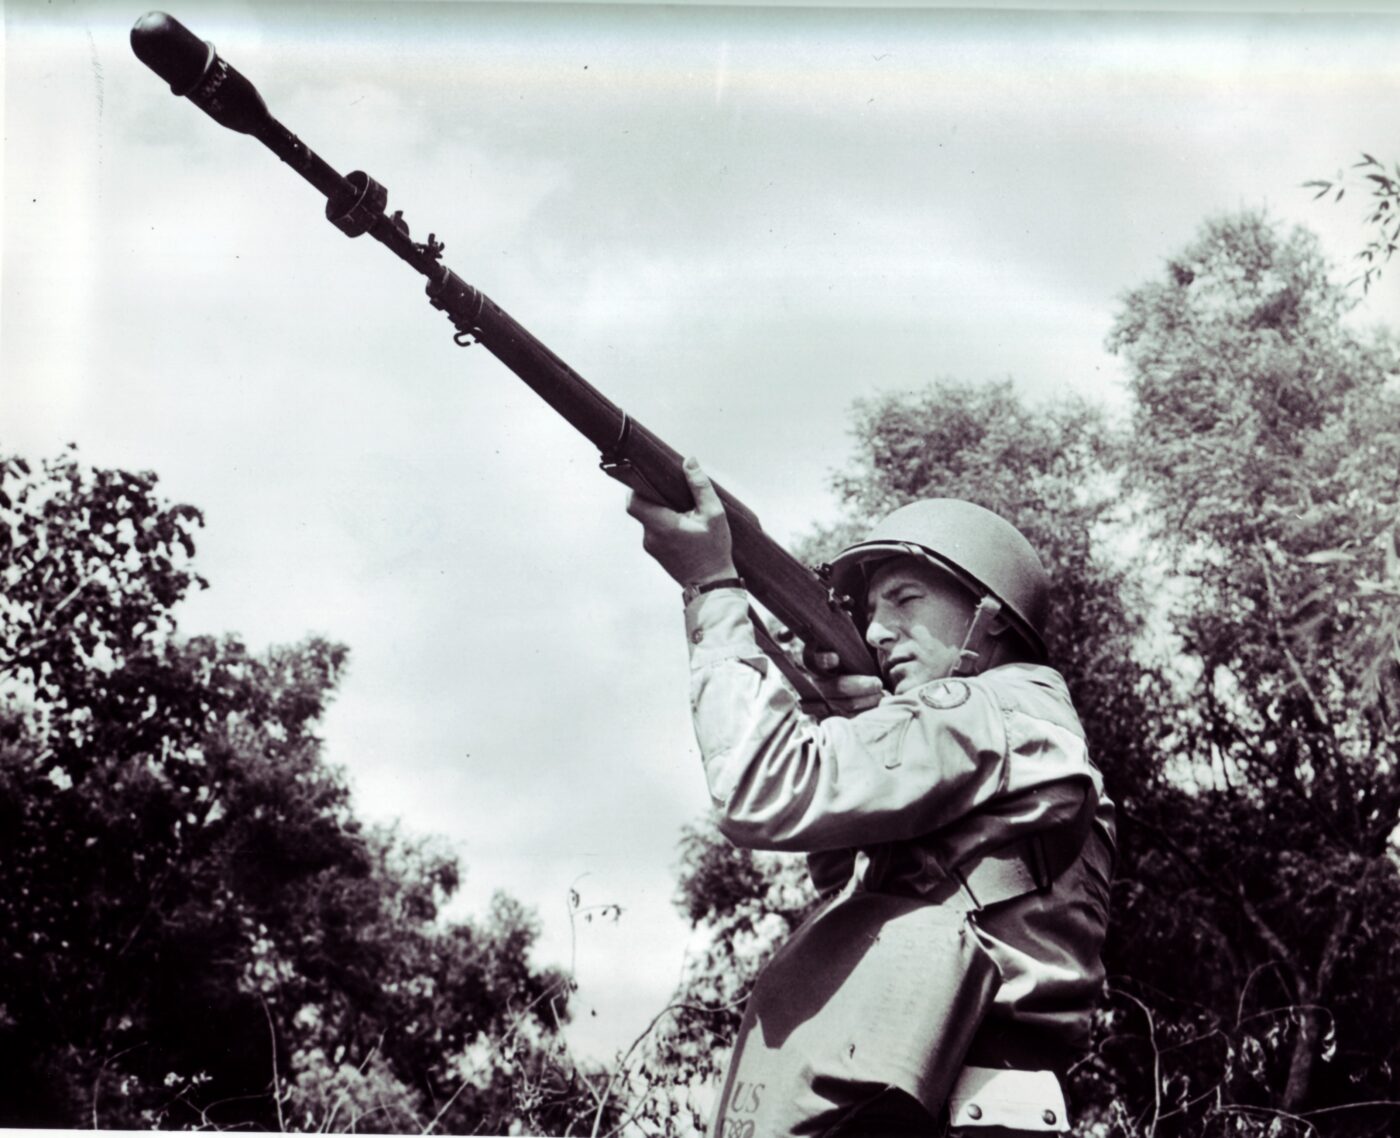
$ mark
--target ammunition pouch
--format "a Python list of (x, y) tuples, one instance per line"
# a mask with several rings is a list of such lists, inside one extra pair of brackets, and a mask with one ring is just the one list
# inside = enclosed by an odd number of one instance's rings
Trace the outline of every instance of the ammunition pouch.
[(1001, 977), (963, 912), (913, 897), (861, 892), (840, 895), (801, 927), (765, 967), (750, 997), (720, 1096), (712, 1134), (734, 1138), (820, 1133), (881, 1087), (895, 1087), (916, 1098), (934, 1118), (942, 1114), (973, 1037), (991, 1005)]
[[(871, 890), (883, 876), (885, 849), (857, 852), (849, 884), (792, 935), (761, 973), (749, 999), (721, 1092), (711, 1133), (722, 1138), (750, 1138), (823, 1133), (882, 1088), (893, 1087), (915, 1098), (933, 1118), (945, 1118), (957, 1088), (976, 1092), (963, 1098), (962, 1116), (989, 1109), (977, 1099), (1030, 1094), (1039, 1107), (1039, 1132), (1061, 1129), (1065, 1111), (1054, 1070), (1059, 1064), (1052, 1047), (1007, 1048), (1008, 1036), (1024, 1039), (1021, 1026), (987, 1019), (1002, 977), (969, 918), (978, 910), (1051, 888), (1065, 851), (1049, 849), (1039, 834), (975, 856), (949, 870), (932, 893), (917, 896)], [(1025, 1067), (990, 1081), (963, 1074), (969, 1056), (989, 1068)], [(990, 1112), (994, 1117), (1028, 1117), (1028, 1109), (998, 1106)], [(1056, 1116), (1054, 1125), (1043, 1121), (1047, 1110)]]

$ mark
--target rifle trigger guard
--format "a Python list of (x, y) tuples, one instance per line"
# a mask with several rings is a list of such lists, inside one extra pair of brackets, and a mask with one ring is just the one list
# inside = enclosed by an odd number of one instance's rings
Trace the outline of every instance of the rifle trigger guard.
[(454, 334), (453, 339), (454, 343), (461, 347), (467, 348), (480, 341), (476, 337), (476, 329), (460, 331)]

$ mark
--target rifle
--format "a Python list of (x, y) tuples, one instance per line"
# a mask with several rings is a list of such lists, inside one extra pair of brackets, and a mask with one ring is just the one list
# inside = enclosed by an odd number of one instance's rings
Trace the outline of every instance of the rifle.
[[(325, 217), (349, 238), (368, 234), (428, 279), (425, 289), (432, 306), (444, 312), (457, 330), (453, 341), (462, 346), (481, 343), (600, 451), (602, 470), (639, 493), (681, 512), (694, 506), (678, 453), (594, 388), (497, 304), (441, 263), (444, 245), (430, 232), (426, 242), (413, 242), (401, 211), (386, 215), (387, 190), (362, 170), (342, 176), (271, 115), (255, 86), (176, 19), (161, 12), (149, 12), (134, 24), (130, 40), (136, 56), (169, 85), (173, 95), (186, 97), (224, 127), (256, 138), (326, 197)], [(836, 653), (840, 672), (878, 675), (878, 668), (848, 610), (850, 599), (836, 596), (828, 583), (827, 567), (808, 568), (765, 533), (754, 512), (717, 484), (731, 526), (734, 560), (752, 595), (804, 644), (804, 657), (813, 671), (816, 653)], [(824, 702), (785, 648), (776, 641), (757, 614), (751, 614), (759, 643), (806, 700)]]

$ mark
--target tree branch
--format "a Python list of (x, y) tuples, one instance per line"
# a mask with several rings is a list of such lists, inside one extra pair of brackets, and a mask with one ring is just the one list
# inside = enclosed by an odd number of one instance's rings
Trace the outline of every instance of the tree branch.
[(1385, 1107), (1400, 1108), (1400, 1100), (1372, 1100), (1362, 1102), (1337, 1105), (1301, 1112), (1299, 1117), (1305, 1118), (1323, 1114), (1332, 1113), (1349, 1110), (1376, 1107)]
[(1288, 966), (1293, 973), (1296, 985), (1299, 978), (1299, 964), (1297, 956), (1271, 928), (1246, 895), (1243, 886), (1237, 883), (1235, 890), (1235, 898), (1243, 914), (1253, 930), (1277, 957)]
[(1335, 730), (1326, 709), (1312, 687), (1300, 663), (1291, 648), (1279, 614), (1279, 603), (1273, 576), (1263, 550), (1256, 545), (1255, 555), (1262, 572), (1268, 598), (1268, 616), (1277, 640), (1293, 675), (1296, 685), (1301, 688), (1316, 722), (1335, 737)]
[(742, 1003), (748, 998), (748, 992), (745, 995), (727, 1004), (714, 1007), (709, 1007), (678, 1002), (667, 1006), (656, 1014), (641, 1033), (637, 1036), (617, 1064), (599, 1102), (598, 1108), (590, 1138), (597, 1138), (605, 1106), (618, 1079), (625, 1070), (630, 1057), (636, 1049), (652, 1032), (664, 1016), (679, 1010), (688, 1010), (703, 1014), (717, 1014), (730, 1010)]
[(1131, 1001), (1141, 1009), (1147, 1021), (1149, 1041), (1153, 1054), (1153, 1079), (1154, 1105), (1152, 1121), (1147, 1130), (1148, 1138), (1154, 1138), (1157, 1126), (1162, 1116), (1161, 1053), (1156, 1041), (1154, 1018), (1150, 1009), (1145, 1003), (1123, 989), (1111, 988), (1113, 992)]
[(438, 1112), (422, 1131), (424, 1135), (431, 1134), (439, 1122), (457, 1099), (463, 1092), (469, 1084), (468, 1079), (463, 1075), (457, 1088)]
[(282, 1110), (282, 1095), (277, 1056), (277, 1042), (274, 1024), (265, 998), (259, 993), (259, 1001), (262, 1007), (268, 1026), (271, 1048), (271, 1056), (273, 1079), (273, 1095), (277, 1113), (279, 1132), (285, 1132), (286, 1128)]
[[(1305, 1006), (1300, 1012), (1297, 1035), (1294, 1041), (1282, 1103), (1287, 1110), (1294, 1110), (1306, 1100), (1317, 1055), (1318, 1033), (1318, 1014)], [(1315, 976), (1307, 990), (1299, 977), (1299, 1000), (1315, 1002), (1323, 998), (1355, 916), (1355, 908), (1347, 905), (1332, 923)]]

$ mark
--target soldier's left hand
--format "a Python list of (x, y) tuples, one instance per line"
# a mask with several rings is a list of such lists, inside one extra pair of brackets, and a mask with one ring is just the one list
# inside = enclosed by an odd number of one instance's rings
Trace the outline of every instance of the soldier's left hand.
[(691, 510), (682, 513), (633, 492), (629, 496), (626, 511), (644, 527), (643, 547), (680, 584), (691, 585), (738, 575), (733, 560), (731, 535), (724, 506), (710, 481), (694, 458), (686, 459), (684, 470), (695, 504)]

